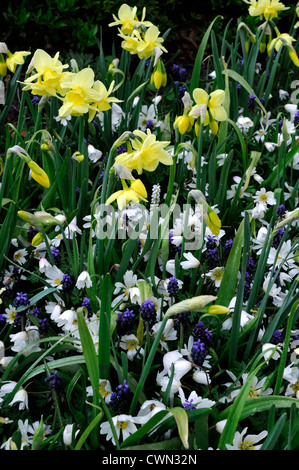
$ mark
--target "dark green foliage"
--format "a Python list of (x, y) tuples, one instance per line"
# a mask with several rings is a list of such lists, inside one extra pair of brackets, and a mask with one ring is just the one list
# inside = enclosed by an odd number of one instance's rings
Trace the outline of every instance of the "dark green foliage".
[[(3, 0), (2, 6), (1, 41), (6, 42), (10, 50), (19, 49), (21, 45), (23, 50), (41, 48), (47, 50), (58, 50), (89, 51), (96, 47), (96, 41), (102, 33), (108, 40), (103, 42), (109, 47), (113, 35), (117, 34), (115, 28), (109, 28), (108, 24), (113, 20), (113, 14), (117, 15), (119, 7), (126, 2), (122, 0), (89, 0), (85, 1), (79, 0), (24, 0), (17, 2), (10, 0)], [(137, 6), (139, 18), (141, 16), (143, 7), (146, 6), (146, 18), (154, 22), (162, 32), (172, 28), (171, 39), (177, 43), (182, 40), (180, 32), (194, 33), (195, 38), (199, 38), (210, 22), (217, 15), (234, 18), (247, 13), (247, 7), (241, 0), (213, 1), (207, 3), (178, 0), (166, 0), (162, 3), (157, 0), (139, 0), (133, 1), (129, 0), (125, 3), (131, 6)]]

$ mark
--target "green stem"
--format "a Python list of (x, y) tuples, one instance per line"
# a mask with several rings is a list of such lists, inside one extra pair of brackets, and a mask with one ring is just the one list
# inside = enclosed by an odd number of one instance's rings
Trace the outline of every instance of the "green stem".
[(299, 300), (297, 300), (294, 304), (292, 308), (289, 316), (285, 338), (283, 351), (281, 357), (277, 375), (277, 378), (274, 391), (273, 394), (275, 395), (279, 395), (281, 387), (282, 382), (283, 374), (285, 367), (288, 352), (290, 341), (291, 334), (291, 330), (295, 314), (297, 311), (299, 307)]
[(158, 347), (166, 324), (171, 315), (167, 311), (162, 321), (153, 343), (147, 359), (142, 371), (133, 399), (131, 405), (129, 413), (130, 415), (134, 414), (137, 403), (145, 382), (155, 355), (156, 351)]

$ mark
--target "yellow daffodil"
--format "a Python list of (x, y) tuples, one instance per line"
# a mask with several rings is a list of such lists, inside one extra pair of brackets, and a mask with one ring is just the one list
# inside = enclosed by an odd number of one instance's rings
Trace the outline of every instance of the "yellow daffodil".
[(30, 168), (31, 172), (31, 177), (42, 186), (46, 188), (50, 188), (50, 182), (48, 176), (44, 170), (35, 162), (31, 160), (32, 161), (28, 162), (28, 167)]
[(101, 99), (101, 95), (93, 88), (94, 82), (94, 71), (90, 68), (85, 68), (80, 71), (81, 72), (68, 74), (61, 82), (61, 87), (66, 93), (64, 97), (62, 98), (63, 104), (59, 110), (59, 115), (62, 119), (69, 115), (78, 116), (87, 113), (91, 109), (97, 110), (96, 106), (92, 106), (93, 103)]
[(186, 114), (184, 114), (180, 116), (177, 116), (174, 122), (174, 126), (173, 124), (174, 129), (178, 129), (180, 134), (182, 135), (191, 130), (193, 126), (194, 120), (195, 119), (191, 117)]
[(259, 16), (261, 20), (264, 17), (266, 21), (278, 17), (278, 12), (285, 10), (290, 8), (286, 6), (278, 0), (244, 0), (244, 2), (250, 5), (249, 10), (249, 14), (252, 16)]
[(132, 35), (125, 35), (120, 32), (119, 35), (123, 40), (121, 44), (122, 48), (128, 51), (132, 54), (137, 54), (140, 59), (148, 59), (152, 54), (155, 48), (159, 47), (162, 51), (167, 52), (165, 48), (162, 44), (164, 40), (158, 35), (160, 34), (159, 30), (156, 26), (152, 25), (147, 29), (145, 33), (141, 32), (136, 29), (133, 30)]
[(8, 68), (12, 73), (16, 73), (15, 72), (17, 65), (21, 65), (24, 64), (24, 58), (32, 53), (25, 51), (18, 51), (12, 54), (9, 50), (7, 54), (8, 56), (6, 62)]
[(68, 65), (64, 65), (58, 60), (59, 52), (57, 52), (53, 59), (45, 50), (37, 49), (34, 54), (32, 63), (36, 73), (25, 79), (24, 84), (25, 84), (24, 91), (30, 90), (32, 94), (36, 95), (57, 96), (57, 93), (62, 94), (60, 83), (61, 79), (66, 75), (63, 69), (68, 67)]
[(281, 11), (289, 9), (289, 7), (285, 7), (285, 5), (278, 0), (270, 0), (266, 2), (266, 4), (263, 13), (265, 20), (270, 20), (278, 17), (278, 12)]
[(264, 6), (260, 4), (263, 3), (257, 0), (242, 0), (246, 3), (250, 5), (248, 11), (250, 16), (262, 16), (264, 7)]
[(114, 14), (112, 15), (115, 21), (109, 24), (109, 27), (113, 26), (117, 26), (121, 25), (121, 33), (128, 35), (132, 34), (134, 27), (138, 27), (143, 24), (145, 27), (149, 27), (152, 23), (148, 21), (144, 21), (146, 10), (147, 9), (143, 8), (142, 17), (140, 21), (138, 19), (136, 15), (137, 11), (137, 7), (136, 6), (132, 8), (126, 4), (122, 4), (118, 11), (118, 18)]
[(138, 203), (141, 201), (147, 202), (147, 192), (145, 187), (141, 180), (137, 179), (132, 181), (129, 188), (124, 180), (122, 180), (123, 189), (115, 192), (107, 199), (106, 204), (107, 205), (111, 204), (115, 200), (117, 200), (119, 210), (122, 210), (127, 203), (132, 202)]
[(160, 37), (159, 38), (160, 32), (157, 26), (152, 25), (146, 31), (143, 38), (140, 37), (139, 43), (137, 47), (137, 54), (140, 59), (146, 58), (144, 59), (149, 59), (152, 53), (156, 47), (159, 47), (162, 51), (167, 52), (165, 48), (162, 44), (164, 39)]
[[(225, 109), (223, 105), (225, 98), (225, 90), (216, 90), (209, 94), (204, 90), (197, 87), (193, 92), (193, 97), (196, 104), (190, 111), (189, 116), (196, 118), (199, 117), (204, 126), (209, 125), (210, 128), (213, 134), (216, 135), (218, 131), (218, 126), (217, 121), (225, 121), (227, 118), (227, 114)], [(198, 123), (197, 126), (198, 129)]]
[(289, 55), (294, 64), (298, 67), (299, 65), (299, 59), (297, 54), (296, 51), (292, 45), (292, 43), (296, 41), (296, 40), (287, 33), (284, 33), (280, 34), (276, 27), (277, 38), (273, 39), (269, 44), (267, 48), (267, 49), (269, 56), (273, 47), (274, 47), (276, 51), (280, 51), (279, 50), (283, 45), (287, 47), (289, 52)]
[(105, 86), (101, 81), (97, 80), (93, 85), (93, 89), (98, 93), (99, 97), (94, 103), (93, 107), (89, 109), (89, 122), (94, 118), (95, 114), (104, 111), (111, 109), (110, 103), (117, 102), (122, 102), (117, 97), (110, 96), (113, 91), (114, 84), (114, 80), (110, 85), (108, 91)]
[(184, 106), (184, 110), (183, 115), (179, 116), (176, 117), (173, 127), (178, 129), (180, 134), (182, 135), (188, 132), (192, 129), (194, 123), (194, 119), (193, 117), (188, 115), (189, 112), (192, 107), (192, 101), (189, 93), (185, 92), (183, 98), (182, 96), (182, 101)]
[(114, 163), (119, 163), (131, 171), (136, 170), (140, 175), (144, 170), (149, 171), (154, 171), (160, 163), (167, 165), (172, 165), (173, 161), (172, 157), (165, 149), (169, 144), (171, 142), (165, 141), (160, 142), (156, 140), (156, 136), (151, 133), (150, 129), (147, 129), (147, 133), (140, 130), (135, 130), (133, 134), (137, 137), (130, 140), (132, 147), (132, 151), (123, 153), (117, 156)]
[(271, 51), (273, 47), (274, 47), (277, 52), (285, 43), (284, 41), (286, 41), (290, 46), (294, 41), (295, 43), (295, 39), (288, 34), (287, 33), (279, 34), (278, 32), (278, 36), (272, 40), (268, 46), (268, 53), (270, 54)]
[(151, 76), (151, 84), (154, 84), (156, 89), (159, 90), (161, 86), (166, 86), (167, 82), (167, 77), (164, 65), (162, 60), (159, 58), (156, 65), (155, 64), (154, 70)]

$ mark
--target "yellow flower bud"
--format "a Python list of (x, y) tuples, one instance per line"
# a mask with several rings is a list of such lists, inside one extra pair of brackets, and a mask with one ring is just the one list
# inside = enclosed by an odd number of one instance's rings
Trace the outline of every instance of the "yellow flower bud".
[(151, 77), (151, 84), (154, 84), (157, 90), (159, 90), (161, 86), (166, 86), (167, 81), (167, 77), (164, 65), (161, 59), (158, 59), (157, 63), (154, 69), (154, 71)]
[(217, 297), (210, 295), (201, 295), (203, 296), (199, 296), (184, 300), (173, 305), (167, 310), (166, 314), (167, 316), (176, 315), (183, 312), (188, 311), (196, 311), (198, 312), (203, 310), (207, 304), (211, 303), (212, 301), (216, 300)]
[(42, 170), (40, 166), (35, 162), (32, 160), (31, 159), (28, 163), (29, 168), (35, 173), (39, 175), (42, 175)]
[(209, 125), (209, 126), (211, 130), (212, 134), (216, 136), (218, 132), (218, 123), (214, 120), (210, 120)]
[(221, 222), (218, 216), (213, 210), (209, 208), (206, 221), (207, 225), (214, 235), (218, 236), (220, 231), (221, 226)]
[(264, 53), (266, 49), (266, 44), (265, 42), (261, 42), (260, 45), (259, 49), (261, 53)]
[(31, 225), (32, 225), (32, 221), (34, 216), (30, 213), (26, 211), (20, 210), (22, 211), (18, 211), (18, 214), (20, 217)]
[(38, 246), (41, 242), (42, 244), (43, 239), (43, 235), (39, 232), (33, 237), (31, 244), (33, 245), (31, 246)]
[(180, 134), (182, 135), (191, 130), (194, 120), (194, 118), (187, 116), (189, 115), (184, 114), (184, 115), (176, 117), (173, 127), (176, 128), (174, 129), (178, 128)]
[(32, 178), (36, 181), (42, 186), (48, 188), (50, 187), (50, 182), (48, 176), (44, 170), (35, 162), (32, 159), (28, 164), (28, 165), (31, 170), (31, 174)]
[(77, 151), (73, 153), (72, 158), (72, 159), (76, 160), (76, 161), (81, 163), (84, 159), (84, 155), (78, 151)]
[(208, 313), (213, 314), (225, 314), (229, 312), (229, 310), (228, 308), (221, 305), (213, 305), (208, 307)]
[(299, 67), (299, 59), (297, 54), (295, 50), (291, 50), (290, 48), (289, 52), (289, 56), (294, 64), (298, 67)]
[(48, 151), (49, 149), (49, 145), (47, 143), (43, 143), (42, 145), (41, 143), (40, 149), (43, 151)]

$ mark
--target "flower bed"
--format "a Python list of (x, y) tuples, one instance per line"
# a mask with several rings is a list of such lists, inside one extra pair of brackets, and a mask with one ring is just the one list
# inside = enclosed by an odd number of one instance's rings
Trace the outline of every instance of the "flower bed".
[[(94, 65), (80, 67), (74, 58), (65, 62), (58, 51), (53, 57), (44, 50), (11, 52), (6, 44), (1, 42), (2, 105), (0, 120), (3, 130), (1, 137), (0, 316), (0, 360), (1, 448), (8, 450), (166, 450), (293, 450), (298, 448), (298, 307), (299, 303), (298, 226), (299, 113), (296, 75), (299, 63), (295, 40), (299, 11), (290, 9), (290, 33), (279, 33), (279, 13), (288, 8), (278, 1), (250, 2), (249, 15), (256, 19), (254, 30), (241, 21), (235, 27), (234, 42), (226, 40), (229, 24), (221, 37), (213, 33), (216, 17), (201, 40), (191, 74), (167, 55), (167, 37), (146, 16), (146, 11), (123, 4), (109, 26), (117, 29), (122, 49), (120, 57), (104, 55), (101, 41)], [(6, 122), (13, 100), (19, 99), (17, 123)]]

